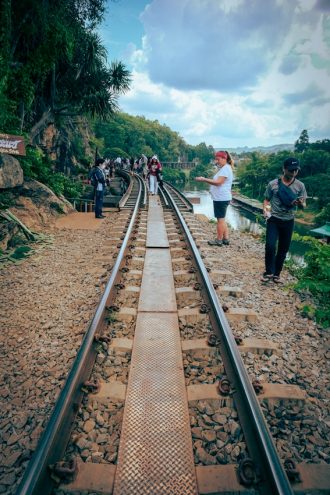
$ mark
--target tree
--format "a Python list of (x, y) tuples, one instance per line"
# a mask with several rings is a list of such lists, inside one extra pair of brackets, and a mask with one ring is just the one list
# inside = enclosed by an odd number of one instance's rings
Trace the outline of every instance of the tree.
[(114, 62), (108, 67), (105, 49), (99, 38), (93, 30), (103, 17), (106, 0), (32, 0), (3, 0), (1, 7), (1, 17), (3, 21), (0, 28), (0, 100), (6, 112), (1, 112), (0, 123), (2, 129), (28, 131), (33, 128), (35, 135), (38, 131), (38, 123), (42, 124), (47, 116), (88, 114), (105, 119), (117, 109), (117, 101), (119, 94), (128, 90), (130, 83), (130, 74), (121, 62)]
[(295, 152), (303, 152), (309, 148), (309, 139), (308, 132), (306, 129), (302, 131), (299, 138), (298, 139), (295, 143), (294, 148)]

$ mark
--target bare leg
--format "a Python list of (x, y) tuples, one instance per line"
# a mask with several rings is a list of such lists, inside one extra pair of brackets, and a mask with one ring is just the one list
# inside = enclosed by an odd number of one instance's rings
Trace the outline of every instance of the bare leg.
[(228, 228), (224, 218), (218, 218), (217, 221), (217, 239), (219, 240), (228, 239)]
[(224, 220), (224, 227), (225, 225), (224, 229), (223, 238), (224, 239), (228, 240), (229, 236), (228, 226), (226, 222)]

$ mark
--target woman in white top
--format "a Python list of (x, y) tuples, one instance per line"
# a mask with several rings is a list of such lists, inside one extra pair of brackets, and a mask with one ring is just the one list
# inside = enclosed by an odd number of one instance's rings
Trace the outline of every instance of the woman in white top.
[(217, 219), (217, 240), (208, 241), (208, 244), (216, 246), (229, 245), (229, 236), (228, 227), (225, 221), (225, 219), (227, 208), (232, 198), (231, 187), (232, 189), (233, 175), (232, 167), (233, 165), (233, 161), (230, 155), (227, 151), (218, 151), (215, 155), (216, 164), (219, 169), (212, 179), (204, 178), (206, 177), (196, 177), (196, 180), (200, 182), (205, 182), (211, 185), (210, 189), (210, 193), (212, 197), (214, 206), (214, 214)]

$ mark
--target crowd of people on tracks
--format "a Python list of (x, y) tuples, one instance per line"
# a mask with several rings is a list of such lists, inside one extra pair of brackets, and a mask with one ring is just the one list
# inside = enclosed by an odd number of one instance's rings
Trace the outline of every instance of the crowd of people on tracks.
[[(263, 211), (266, 222), (265, 270), (261, 278), (262, 282), (267, 283), (271, 280), (275, 283), (281, 283), (280, 276), (286, 256), (289, 250), (294, 226), (294, 219), (297, 208), (304, 208), (306, 204), (307, 193), (304, 184), (296, 178), (300, 169), (299, 161), (294, 156), (284, 159), (282, 175), (269, 182), (265, 191), (263, 207)], [(158, 192), (158, 186), (162, 187), (162, 166), (156, 154), (148, 158), (143, 154), (137, 158), (131, 157), (130, 159), (118, 157), (114, 160), (109, 160), (102, 158), (97, 159), (89, 177), (95, 192), (95, 218), (104, 218), (102, 211), (103, 197), (106, 186), (114, 175), (115, 170), (123, 170), (138, 174), (145, 180), (150, 194), (155, 196)], [(229, 152), (224, 150), (215, 152), (215, 163), (217, 170), (212, 179), (201, 176), (194, 178), (199, 182), (204, 182), (210, 184), (210, 193), (213, 200), (214, 215), (217, 220), (217, 238), (207, 242), (212, 246), (230, 246), (229, 229), (225, 220), (227, 209), (232, 199), (232, 185), (234, 176), (233, 172), (234, 162)]]
[(158, 187), (163, 187), (163, 177), (162, 173), (163, 169), (157, 155), (150, 156), (149, 158), (143, 154), (137, 158), (132, 157), (129, 159), (118, 156), (116, 159), (98, 158), (96, 159), (88, 174), (88, 182), (94, 187), (95, 209), (95, 218), (100, 219), (105, 217), (102, 212), (103, 204), (103, 200), (106, 189), (110, 184), (111, 179), (115, 177), (115, 172), (121, 170), (140, 175), (145, 180), (148, 191), (152, 195), (158, 195)]

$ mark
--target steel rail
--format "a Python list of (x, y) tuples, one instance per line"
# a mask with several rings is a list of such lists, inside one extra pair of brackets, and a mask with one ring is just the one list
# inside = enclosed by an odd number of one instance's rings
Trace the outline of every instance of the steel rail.
[(115, 284), (120, 275), (119, 271), (124, 260), (124, 256), (139, 208), (142, 187), (139, 181), (139, 191), (135, 207), (132, 216), (110, 277), (93, 318), (89, 326), (67, 379), (55, 405), (53, 412), (39, 442), (37, 449), (26, 470), (16, 495), (45, 495), (51, 492), (52, 486), (48, 472), (48, 467), (58, 461), (64, 453), (66, 446), (64, 439), (68, 438), (79, 403), (84, 393), (81, 389), (84, 382), (89, 378), (96, 356), (96, 352), (93, 348), (94, 339), (104, 323), (104, 314)]
[(136, 174), (135, 175), (138, 179), (140, 182), (143, 192), (143, 198), (142, 203), (145, 208), (147, 204), (147, 188), (145, 180), (140, 176), (141, 175)]
[(200, 271), (200, 276), (213, 311), (210, 316), (215, 321), (217, 333), (226, 352), (221, 354), (229, 378), (234, 388), (232, 392), (247, 443), (247, 447), (256, 466), (261, 466), (261, 479), (259, 488), (264, 495), (293, 495), (293, 491), (285, 471), (282, 465), (256, 395), (253, 388), (241, 357), (225, 314), (219, 302), (218, 298), (203, 261), (187, 225), (179, 209), (166, 186), (165, 188), (171, 204), (180, 222), (190, 246), (197, 265)]
[(168, 187), (174, 190), (175, 194), (185, 203), (188, 209), (192, 212), (193, 212), (193, 205), (189, 200), (187, 197), (185, 197), (183, 193), (173, 185), (166, 181), (164, 181), (164, 184)]
[(162, 188), (159, 187), (158, 190), (159, 193), (162, 198), (163, 201), (165, 206), (168, 207), (169, 205), (166, 195), (162, 189)]

